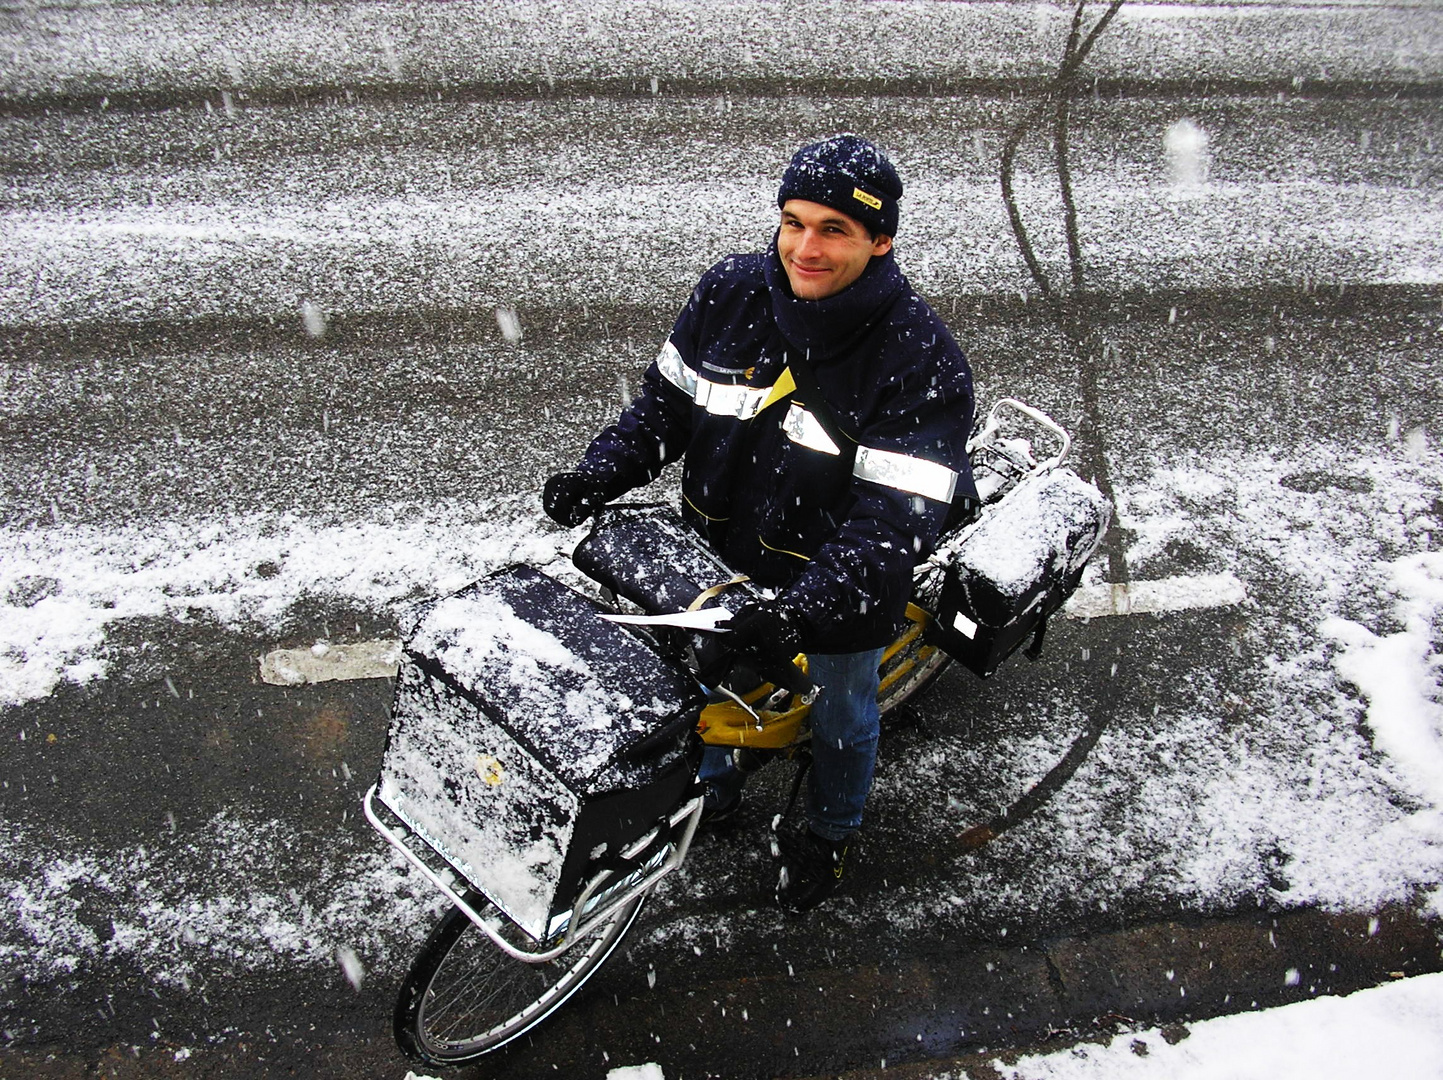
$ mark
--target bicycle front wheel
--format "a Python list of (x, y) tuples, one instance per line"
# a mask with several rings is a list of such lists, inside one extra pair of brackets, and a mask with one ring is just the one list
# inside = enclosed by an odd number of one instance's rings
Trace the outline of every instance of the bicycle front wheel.
[[(607, 960), (633, 924), (645, 900), (644, 894), (622, 906), (608, 925), (549, 963), (533, 964), (518, 960), (498, 948), (460, 909), (452, 906), (429, 936), (403, 982), (394, 1014), (394, 1036), (403, 1052), (428, 1064), (456, 1064), (475, 1059), (530, 1030), (554, 1012)], [(472, 892), (465, 899), (495, 927), (518, 945), (528, 939), (480, 894)]]

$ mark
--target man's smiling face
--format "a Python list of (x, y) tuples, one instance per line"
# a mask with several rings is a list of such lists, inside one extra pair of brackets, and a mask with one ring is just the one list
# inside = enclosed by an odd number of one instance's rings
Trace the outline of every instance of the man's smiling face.
[(840, 292), (859, 278), (873, 256), (884, 254), (892, 248), (892, 237), (881, 235), (872, 237), (860, 222), (826, 205), (799, 199), (790, 199), (782, 207), (777, 246), (779, 255), (793, 293), (800, 300), (819, 300)]

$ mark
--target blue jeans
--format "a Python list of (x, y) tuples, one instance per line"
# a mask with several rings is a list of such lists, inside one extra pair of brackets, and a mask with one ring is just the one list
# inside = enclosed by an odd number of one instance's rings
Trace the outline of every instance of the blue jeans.
[[(810, 678), (822, 688), (810, 711), (812, 763), (809, 780), (807, 816), (812, 830), (831, 840), (842, 840), (860, 828), (864, 804), (872, 783), (879, 729), (878, 672), (883, 649), (844, 654), (809, 655)], [(710, 787), (710, 799), (724, 806), (740, 792), (746, 776), (733, 766), (729, 748), (707, 746), (698, 777)]]

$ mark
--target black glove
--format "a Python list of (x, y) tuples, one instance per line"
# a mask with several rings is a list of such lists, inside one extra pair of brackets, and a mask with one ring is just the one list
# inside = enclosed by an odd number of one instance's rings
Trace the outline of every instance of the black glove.
[(717, 627), (728, 630), (726, 644), (735, 654), (760, 661), (790, 661), (801, 649), (801, 619), (796, 611), (781, 604), (753, 602), (745, 605), (728, 620)]
[(593, 477), (579, 472), (563, 472), (552, 476), (545, 483), (542, 496), (543, 508), (546, 514), (559, 524), (569, 528), (579, 524), (607, 503), (607, 495), (601, 484)]

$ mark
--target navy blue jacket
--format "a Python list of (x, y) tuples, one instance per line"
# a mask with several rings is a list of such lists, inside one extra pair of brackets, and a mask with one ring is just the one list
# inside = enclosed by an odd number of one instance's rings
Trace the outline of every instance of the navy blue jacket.
[[(915, 565), (932, 551), (953, 496), (975, 494), (965, 450), (974, 409), (970, 366), (942, 322), (908, 284), (890, 253), (873, 258), (858, 280), (834, 296), (807, 302), (793, 297), (774, 245), (766, 253), (726, 257), (703, 276), (656, 362), (647, 369), (641, 393), (591, 445), (578, 469), (598, 479), (611, 499), (654, 478), (665, 464), (683, 458), (683, 514), (729, 564), (779, 593), (779, 601), (801, 613), (804, 649), (821, 653), (853, 652), (889, 643), (903, 619)], [(809, 362), (843, 445), (829, 436), (787, 366), (797, 358)]]

